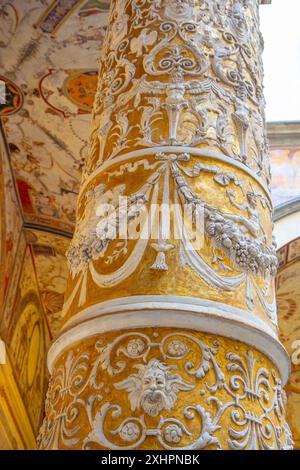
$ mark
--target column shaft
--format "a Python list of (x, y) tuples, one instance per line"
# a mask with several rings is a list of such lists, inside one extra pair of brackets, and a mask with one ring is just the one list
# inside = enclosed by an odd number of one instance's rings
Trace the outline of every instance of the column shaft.
[(285, 421), (283, 383), (287, 380), (289, 368), (287, 355), (278, 340), (274, 283), (277, 261), (272, 235), (272, 205), (269, 192), (270, 172), (264, 113), (262, 54), (262, 40), (259, 28), (259, 0), (112, 0), (108, 28), (101, 55), (98, 89), (94, 106), (89, 152), (78, 202), (77, 226), (68, 255), (70, 274), (64, 308), (64, 328), (49, 352), (49, 366), (52, 374), (46, 407), (46, 418), (40, 436), (40, 448), (161, 449), (282, 449), (291, 447), (291, 436)]

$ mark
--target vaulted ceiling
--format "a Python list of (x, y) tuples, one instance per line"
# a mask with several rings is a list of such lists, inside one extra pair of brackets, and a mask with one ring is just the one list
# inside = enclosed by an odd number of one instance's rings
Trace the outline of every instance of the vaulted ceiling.
[(79, 189), (81, 169), (86, 153), (91, 109), (97, 82), (97, 71), (99, 51), (105, 30), (109, 0), (46, 0), (6, 1), (0, 0), (0, 77), (6, 84), (6, 104), (1, 105), (1, 115), (17, 189), (21, 204), (25, 223), (31, 225), (40, 225), (71, 234), (74, 228), (75, 219), (76, 197)]

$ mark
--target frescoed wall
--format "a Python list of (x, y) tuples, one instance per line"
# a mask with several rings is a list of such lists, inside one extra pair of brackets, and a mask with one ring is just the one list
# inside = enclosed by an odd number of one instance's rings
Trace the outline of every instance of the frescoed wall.
[(300, 347), (300, 238), (292, 241), (280, 249), (278, 253), (279, 261), (279, 270), (276, 283), (277, 287), (277, 298), (280, 338), (291, 358), (292, 368), (292, 373), (286, 389), (287, 395), (287, 418), (292, 430), (296, 448), (300, 450), (300, 353), (299, 355)]
[(1, 265), (0, 276), (0, 321), (2, 316), (7, 294), (11, 283), (15, 259), (19, 241), (22, 224), (22, 219), (19, 205), (15, 191), (14, 184), (11, 172), (10, 165), (6, 149), (4, 138), (0, 127), (0, 261)]
[(37, 230), (26, 230), (26, 239), (30, 249), (33, 260), (39, 293), (41, 302), (50, 333), (51, 339), (55, 338), (59, 331), (61, 324), (61, 311), (63, 304), (68, 272), (67, 264), (65, 254), (71, 240), (65, 237)]
[(15, 265), (16, 255), (20, 241), (21, 230), (23, 222), (11, 172), (9, 159), (6, 150), (4, 138), (0, 126), (0, 261), (1, 265), (0, 274), (0, 323), (2, 318), (9, 291), (12, 285), (14, 267)]
[(11, 322), (8, 336), (6, 341), (8, 353), (13, 366), (14, 375), (19, 387), (23, 401), (27, 410), (34, 432), (38, 431), (41, 421), (43, 413), (42, 405), (44, 400), (46, 381), (46, 370), (45, 366), (46, 352), (49, 337), (41, 303), (38, 288), (34, 271), (34, 266), (32, 256), (29, 247), (27, 247), (24, 259), (23, 267), (14, 307), (14, 315)]
[[(7, 363), (0, 366), (0, 429), (4, 429), (4, 425), (10, 432), (5, 441), (12, 443), (11, 436), (21, 431), (12, 431), (13, 424), (20, 421), (21, 429), (28, 428), (24, 438), (10, 445), (14, 448), (32, 448), (32, 444), (28, 447), (26, 440), (35, 439), (43, 417), (45, 393), (48, 380), (48, 374), (46, 364), (46, 354), (50, 342), (57, 334), (60, 327), (60, 313), (62, 306), (66, 284), (67, 266), (64, 253), (68, 246), (69, 238), (37, 230), (31, 230), (24, 228), (20, 232), (20, 239), (15, 259), (14, 269), (0, 325), (0, 337), (4, 340), (6, 347)], [(1, 388), (4, 388), (5, 396), (9, 397), (11, 393), (7, 392), (8, 376), (14, 393), (18, 394), (17, 401), (23, 409), (23, 422), (16, 414), (14, 405), (10, 411), (3, 412), (7, 403), (11, 403), (10, 398), (2, 407), (1, 402)], [(0, 448), (7, 448), (8, 443), (1, 447), (1, 439), (5, 438), (0, 431)]]

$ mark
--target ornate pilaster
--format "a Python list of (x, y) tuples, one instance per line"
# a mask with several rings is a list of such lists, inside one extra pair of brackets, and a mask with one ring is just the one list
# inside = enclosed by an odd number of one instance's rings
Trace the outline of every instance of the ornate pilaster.
[(64, 309), (65, 321), (61, 334), (49, 352), (49, 364), (52, 374), (46, 408), (47, 413), (40, 437), (41, 448), (102, 448), (117, 449), (140, 448), (188, 448), (279, 449), (291, 447), (291, 438), (284, 416), (284, 395), (281, 387), (288, 377), (289, 361), (278, 339), (274, 285), (277, 262), (272, 235), (272, 208), (269, 190), (270, 175), (265, 126), (261, 60), (262, 40), (259, 29), (258, 0), (113, 0), (100, 63), (99, 84), (94, 106), (89, 152), (78, 202), (77, 227), (68, 255), (70, 272)]

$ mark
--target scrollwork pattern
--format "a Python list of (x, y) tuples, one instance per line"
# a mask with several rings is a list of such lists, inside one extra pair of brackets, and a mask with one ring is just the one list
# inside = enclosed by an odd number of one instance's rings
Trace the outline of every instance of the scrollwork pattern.
[[(86, 167), (86, 177), (105, 159), (114, 158), (126, 149), (162, 145), (204, 145), (216, 148), (232, 158), (240, 160), (269, 181), (268, 150), (265, 129), (262, 84), (263, 71), (261, 58), (262, 46), (258, 17), (258, 1), (226, 0), (185, 1), (149, 0), (141, 1), (113, 0), (108, 33), (103, 46), (100, 72), (101, 78), (94, 107), (95, 125), (91, 134), (91, 152)], [(167, 118), (168, 126), (163, 125)], [(92, 152), (98, 148), (100, 152)]]
[(242, 344), (209, 335), (186, 331), (173, 331), (162, 329), (109, 333), (110, 339), (103, 347), (103, 338), (90, 339), (66, 352), (59, 358), (51, 380), (46, 402), (46, 417), (40, 433), (39, 446), (45, 449), (142, 449), (154, 445), (158, 448), (170, 450), (181, 449), (281, 449), (292, 449), (291, 433), (285, 419), (285, 396), (278, 373), (268, 360), (256, 351)]

